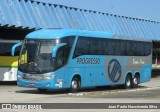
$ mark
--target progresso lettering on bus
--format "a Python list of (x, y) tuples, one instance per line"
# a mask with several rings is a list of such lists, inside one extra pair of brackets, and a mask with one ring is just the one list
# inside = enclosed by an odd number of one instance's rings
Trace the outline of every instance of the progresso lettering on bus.
[(100, 64), (100, 58), (77, 58), (77, 64)]

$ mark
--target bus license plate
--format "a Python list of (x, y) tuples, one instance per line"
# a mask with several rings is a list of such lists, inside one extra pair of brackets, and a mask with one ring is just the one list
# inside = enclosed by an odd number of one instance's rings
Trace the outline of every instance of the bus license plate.
[(30, 82), (29, 86), (35, 86), (35, 84), (31, 83)]

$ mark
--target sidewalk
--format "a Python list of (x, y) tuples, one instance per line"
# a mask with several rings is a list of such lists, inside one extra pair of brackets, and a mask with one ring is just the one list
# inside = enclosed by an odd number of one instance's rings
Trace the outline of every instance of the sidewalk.
[(151, 81), (145, 83), (141, 83), (140, 86), (145, 86), (149, 88), (160, 87), (160, 77), (156, 78), (152, 78)]

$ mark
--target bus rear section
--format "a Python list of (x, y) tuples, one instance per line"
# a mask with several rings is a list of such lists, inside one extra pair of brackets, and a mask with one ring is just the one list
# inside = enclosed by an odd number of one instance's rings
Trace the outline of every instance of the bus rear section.
[(13, 46), (19, 42), (21, 41), (18, 40), (0, 40), (0, 81), (16, 81), (17, 79), (18, 62), (18, 57), (20, 50), (20, 48), (17, 48), (15, 52), (15, 56), (11, 56), (11, 51)]

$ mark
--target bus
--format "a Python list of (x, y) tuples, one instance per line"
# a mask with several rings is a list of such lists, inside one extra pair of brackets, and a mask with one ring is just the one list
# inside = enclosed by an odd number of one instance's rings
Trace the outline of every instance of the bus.
[(17, 76), (18, 62), (18, 58), (20, 50), (20, 48), (17, 48), (15, 51), (15, 56), (12, 56), (11, 54), (11, 50), (14, 45), (20, 42), (20, 40), (2, 40), (1, 38), (0, 43), (0, 81), (15, 81), (17, 80)]
[(26, 36), (21, 48), (19, 59), (18, 70), (18, 77), (17, 82), (20, 87), (24, 87), (35, 88), (41, 92), (54, 89), (69, 89), (73, 92), (77, 92), (80, 88), (101, 86), (116, 85), (122, 85), (127, 88), (137, 87), (139, 83), (148, 82), (151, 78), (152, 54), (152, 43), (150, 40), (146, 40), (140, 39), (136, 40), (130, 38), (118, 36), (107, 32), (93, 31), (73, 29), (45, 29), (36, 31), (30, 33)]

